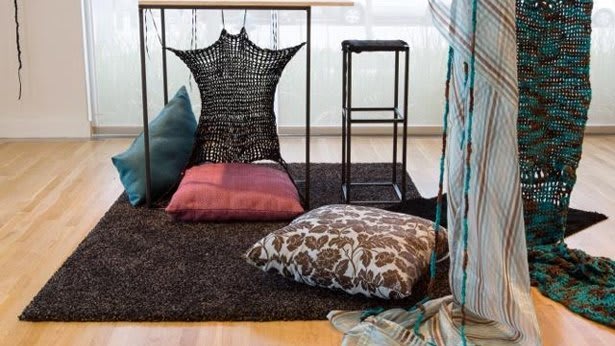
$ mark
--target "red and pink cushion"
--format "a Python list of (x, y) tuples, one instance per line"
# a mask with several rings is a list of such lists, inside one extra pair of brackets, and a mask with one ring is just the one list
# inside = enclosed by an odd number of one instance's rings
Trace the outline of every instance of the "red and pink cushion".
[(268, 221), (289, 220), (303, 213), (298, 193), (289, 176), (283, 171), (257, 164), (225, 163), (215, 164), (211, 163), (193, 167), (187, 170), (166, 211), (174, 220), (191, 221)]

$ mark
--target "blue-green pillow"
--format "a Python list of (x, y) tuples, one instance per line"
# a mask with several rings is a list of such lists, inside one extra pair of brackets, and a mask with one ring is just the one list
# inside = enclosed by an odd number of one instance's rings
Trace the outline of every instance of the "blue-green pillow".
[[(181, 87), (174, 97), (169, 102), (160, 113), (149, 125), (152, 198), (156, 199), (166, 193), (177, 181), (191, 154), (197, 125), (188, 94), (185, 87)], [(131, 204), (135, 206), (145, 201), (146, 184), (145, 173), (144, 144), (144, 137), (142, 132), (126, 151), (113, 157), (112, 160), (119, 173), (121, 181), (128, 195)]]

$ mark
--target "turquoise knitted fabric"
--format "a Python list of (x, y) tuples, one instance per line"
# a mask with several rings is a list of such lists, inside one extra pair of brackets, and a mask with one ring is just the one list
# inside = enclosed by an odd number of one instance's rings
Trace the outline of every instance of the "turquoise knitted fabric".
[(573, 311), (595, 321), (615, 327), (615, 261), (606, 258), (592, 257), (579, 250), (568, 249), (563, 240), (571, 191), (576, 181), (576, 170), (581, 157), (583, 137), (591, 95), (589, 76), (592, 0), (517, 0), (518, 79), (520, 95), (518, 125), (522, 191), (531, 281), (546, 296), (563, 304)]

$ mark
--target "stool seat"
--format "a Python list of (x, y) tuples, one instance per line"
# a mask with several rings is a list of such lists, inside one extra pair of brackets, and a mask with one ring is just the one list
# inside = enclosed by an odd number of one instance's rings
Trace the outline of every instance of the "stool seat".
[(367, 52), (369, 51), (374, 52), (386, 52), (407, 51), (409, 47), (405, 41), (401, 40), (344, 40), (342, 43), (342, 50), (356, 53)]

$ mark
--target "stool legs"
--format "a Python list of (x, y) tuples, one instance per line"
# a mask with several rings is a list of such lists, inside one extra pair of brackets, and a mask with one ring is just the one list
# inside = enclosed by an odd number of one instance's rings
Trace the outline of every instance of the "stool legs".
[(341, 175), (342, 187), (341, 194), (343, 203), (347, 203), (344, 190), (346, 183), (346, 127), (347, 117), (346, 110), (347, 106), (346, 102), (347, 88), (347, 52), (343, 51), (342, 72), (342, 171)]
[(346, 121), (346, 170), (345, 174), (346, 188), (346, 198), (345, 203), (350, 203), (351, 199), (351, 189), (352, 185), (351, 181), (351, 143), (352, 129), (351, 125), (352, 121), (352, 53), (348, 52), (347, 88)]
[(402, 177), (402, 201), (406, 201), (407, 179), (407, 130), (408, 124), (409, 82), (409, 50), (405, 50), (405, 70), (404, 93), (404, 111), (403, 130), (402, 163), (403, 170)]
[[(398, 123), (393, 121), (393, 149), (392, 172), (392, 180), (393, 184), (397, 184), (397, 163), (398, 133)], [(394, 108), (398, 110), (399, 104), (399, 52), (395, 51), (395, 63), (394, 86)], [(394, 116), (396, 119), (397, 115), (394, 111)]]

